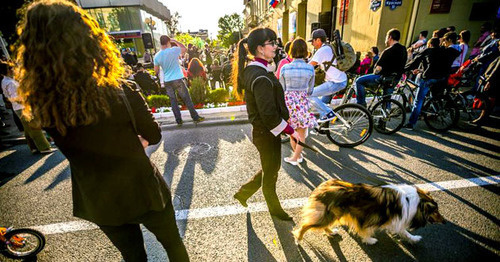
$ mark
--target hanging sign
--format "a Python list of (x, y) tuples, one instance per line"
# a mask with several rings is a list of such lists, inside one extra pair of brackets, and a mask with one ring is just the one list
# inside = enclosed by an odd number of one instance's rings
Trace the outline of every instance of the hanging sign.
[(385, 6), (391, 7), (390, 8), (391, 10), (395, 10), (398, 7), (402, 5), (402, 0), (385, 0)]
[(370, 8), (372, 11), (376, 11), (381, 5), (382, 0), (371, 0)]

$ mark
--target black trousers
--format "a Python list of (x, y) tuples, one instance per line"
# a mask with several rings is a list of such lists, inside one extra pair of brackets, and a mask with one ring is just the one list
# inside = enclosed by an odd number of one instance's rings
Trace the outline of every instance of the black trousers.
[(267, 204), (271, 213), (279, 212), (283, 212), (283, 211), (276, 193), (276, 184), (278, 176), (278, 172), (281, 166), (281, 140), (280, 136), (276, 137), (269, 131), (254, 128), (252, 131), (253, 143), (256, 147), (259, 153), (261, 162), (262, 170), (260, 170), (247, 182), (243, 185), (237, 193), (239, 195), (246, 199), (250, 198), (261, 186)]
[(170, 261), (189, 261), (188, 254), (180, 236), (178, 230), (176, 223), (175, 214), (171, 201), (170, 200), (164, 210), (160, 211), (151, 211), (134, 220), (129, 223), (119, 226), (107, 226), (99, 225), (100, 228), (117, 248), (121, 252), (123, 259), (127, 262), (147, 262), (147, 257), (142, 232), (139, 225), (142, 224), (155, 235), (157, 239), (162, 245), (166, 251)]

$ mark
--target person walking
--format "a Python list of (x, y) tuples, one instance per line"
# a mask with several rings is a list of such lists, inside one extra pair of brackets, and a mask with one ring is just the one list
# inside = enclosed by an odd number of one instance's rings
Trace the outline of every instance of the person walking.
[[(304, 61), (309, 55), (306, 42), (301, 38), (296, 38), (291, 45), (290, 55), (293, 60), (291, 63), (284, 65), (280, 72), (279, 80), (285, 92), (285, 100), (290, 116), (288, 123), (299, 135), (301, 142), (305, 142), (308, 128), (312, 128), (317, 124), (314, 115), (310, 111), (310, 104), (307, 94), (311, 93), (315, 82), (315, 77), (314, 67)], [(292, 165), (297, 165), (303, 161), (302, 151), (303, 147), (297, 144), (298, 143), (291, 138), (291, 145), (294, 151), (292, 157), (285, 157), (284, 161)]]
[[(124, 69), (114, 44), (103, 29), (99, 28), (97, 22), (81, 8), (66, 0), (41, 0), (29, 5), (18, 32), (21, 32), (18, 57), (20, 86), (19, 93), (25, 106), (25, 112), (31, 112), (51, 136), (70, 164), (73, 200), (73, 215), (95, 223), (118, 249), (126, 262), (148, 261), (140, 223), (154, 234), (165, 249), (170, 261), (189, 261), (188, 255), (178, 231), (170, 191), (161, 174), (145, 153), (144, 146), (161, 142), (161, 131), (143, 98), (123, 76)], [(49, 52), (45, 50), (58, 50), (58, 52)]]
[(31, 153), (50, 154), (58, 149), (51, 148), (50, 144), (40, 128), (34, 126), (36, 119), (30, 119), (23, 117), (22, 113), (24, 106), (18, 101), (18, 93), (19, 83), (13, 79), (13, 75), (12, 64), (2, 61), (0, 64), (0, 76), (3, 77), (1, 84), (1, 88), (5, 97), (7, 98), (12, 105), (12, 109), (20, 121), (24, 131), (28, 147), (30, 148)]
[[(233, 70), (233, 84), (237, 95), (244, 94), (249, 118), (252, 128), (252, 141), (259, 153), (262, 168), (234, 194), (234, 198), (240, 202), (243, 206), (247, 207), (247, 200), (261, 187), (271, 215), (281, 220), (293, 220), (282, 208), (276, 192), (276, 184), (281, 163), (281, 143), (280, 134), (285, 133), (292, 136), (296, 139), (300, 139), (298, 133), (286, 122), (289, 118), (289, 113), (285, 103), (283, 88), (273, 73), (267, 66), (268, 62), (272, 60), (276, 54), (276, 33), (268, 28), (256, 28), (249, 33), (248, 37), (239, 41), (236, 56), (237, 65)], [(248, 52), (254, 57), (254, 61), (247, 64), (247, 51), (244, 44), (248, 45)]]
[[(182, 126), (183, 122), (177, 101), (176, 92), (184, 102), (190, 113), (191, 117), (195, 123), (203, 121), (204, 117), (199, 116), (195, 109), (186, 85), (179, 61), (179, 56), (184, 54), (186, 50), (185, 46), (181, 43), (165, 35), (160, 36), (161, 51), (156, 54), (154, 58), (154, 69), (156, 74), (158, 75), (161, 67), (164, 73), (164, 77), (163, 79), (166, 90), (171, 102), (171, 107), (175, 117), (178, 126)], [(176, 46), (172, 46), (173, 42)]]

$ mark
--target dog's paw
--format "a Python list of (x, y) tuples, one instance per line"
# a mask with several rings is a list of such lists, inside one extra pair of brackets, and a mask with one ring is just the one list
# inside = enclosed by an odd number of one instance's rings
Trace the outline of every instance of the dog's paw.
[(376, 243), (377, 243), (378, 240), (375, 238), (370, 237), (363, 239), (362, 242), (368, 244), (368, 245), (372, 245)]
[(409, 236), (408, 241), (413, 244), (419, 242), (422, 238), (423, 237), (418, 235), (414, 235), (410, 237)]
[(329, 229), (325, 230), (325, 234), (329, 237), (331, 237), (335, 236), (339, 234), (339, 229), (337, 228), (332, 228), (334, 229)]

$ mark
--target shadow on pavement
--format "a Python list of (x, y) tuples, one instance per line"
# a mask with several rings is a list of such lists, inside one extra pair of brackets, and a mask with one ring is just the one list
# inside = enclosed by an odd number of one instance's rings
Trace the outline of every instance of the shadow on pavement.
[(247, 212), (246, 216), (247, 232), (248, 243), (247, 252), (248, 262), (257, 261), (268, 261), (270, 262), (277, 261), (270, 252), (265, 245), (259, 238), (253, 228), (251, 220), (251, 214)]

